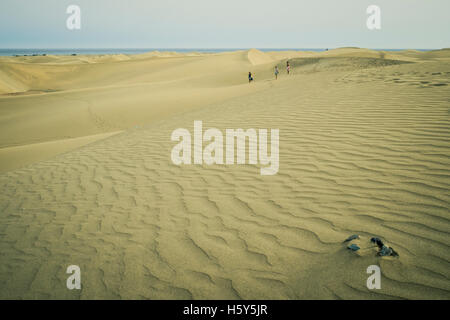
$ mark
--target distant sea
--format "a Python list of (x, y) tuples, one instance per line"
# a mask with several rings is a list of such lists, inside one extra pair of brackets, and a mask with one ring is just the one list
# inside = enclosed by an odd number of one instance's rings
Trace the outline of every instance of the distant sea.
[[(119, 48), (97, 49), (47, 49), (43, 48), (37, 49), (0, 49), (0, 56), (31, 55), (41, 55), (45, 54), (50, 55), (70, 55), (74, 54), (81, 55), (89, 55), (87, 54), (95, 55), (118, 54), (139, 54), (157, 50), (162, 52), (164, 51), (184, 53), (191, 52), (212, 53), (226, 52), (240, 50), (247, 50), (250, 48), (215, 48), (211, 49), (205, 48), (134, 48)], [(286, 51), (290, 50), (299, 51), (312, 51), (316, 52), (325, 51), (325, 48), (257, 48), (258, 50), (265, 51)], [(373, 50), (388, 51), (400, 51), (406, 49), (375, 49)], [(413, 50), (426, 51), (433, 49), (415, 49)]]

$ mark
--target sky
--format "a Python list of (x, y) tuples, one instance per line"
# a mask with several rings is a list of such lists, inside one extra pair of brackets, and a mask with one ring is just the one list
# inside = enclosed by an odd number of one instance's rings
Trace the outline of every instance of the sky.
[[(407, 48), (428, 49), (450, 47), (450, 0), (444, 0), (166, 0), (0, 0), (0, 48), (280, 48), (331, 48), (349, 46), (372, 48)], [(66, 26), (67, 15), (66, 10), (69, 5), (78, 5), (81, 10), (81, 30), (69, 30)], [(367, 16), (366, 10), (369, 5), (378, 5), (381, 10), (381, 30), (369, 30), (366, 25)]]

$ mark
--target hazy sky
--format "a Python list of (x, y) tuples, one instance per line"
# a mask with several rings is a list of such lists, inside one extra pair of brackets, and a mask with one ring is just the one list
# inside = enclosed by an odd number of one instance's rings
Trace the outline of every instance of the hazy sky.
[[(450, 47), (450, 0), (171, 0), (0, 0), (0, 47), (5, 48), (191, 48), (329, 48), (345, 46), (355, 46), (373, 48), (435, 48)], [(371, 31), (366, 28), (366, 9), (371, 3), (381, 7), (381, 30)], [(66, 9), (71, 3), (81, 7), (81, 30), (70, 31), (66, 27)]]

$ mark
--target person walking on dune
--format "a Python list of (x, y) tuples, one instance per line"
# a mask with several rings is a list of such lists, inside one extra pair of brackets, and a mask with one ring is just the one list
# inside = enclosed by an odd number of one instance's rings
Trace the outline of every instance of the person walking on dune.
[(290, 72), (290, 64), (288, 60), (287, 62), (287, 66), (286, 67), (287, 73), (289, 76)]
[(276, 80), (277, 80), (279, 72), (278, 67), (279, 66), (275, 66), (275, 74)]
[(248, 76), (249, 83), (253, 81), (252, 73), (250, 72), (249, 71)]

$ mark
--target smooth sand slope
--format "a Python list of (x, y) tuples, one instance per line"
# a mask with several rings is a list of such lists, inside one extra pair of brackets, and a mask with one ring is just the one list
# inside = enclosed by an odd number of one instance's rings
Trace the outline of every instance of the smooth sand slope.
[[(24, 151), (27, 145), (32, 145), (34, 150), (37, 143), (97, 135), (108, 132), (114, 132), (148, 124), (175, 114), (182, 113), (203, 107), (209, 104), (263, 89), (269, 86), (246, 86), (246, 73), (260, 63), (251, 57), (253, 52), (242, 51), (217, 55), (184, 55), (156, 52), (124, 58), (123, 55), (116, 56), (36, 57), (0, 57), (0, 148), (21, 146)], [(8, 153), (3, 151), (0, 172), (19, 168), (14, 156), (8, 157)], [(43, 150), (39, 157), (45, 159), (52, 155)], [(33, 157), (27, 164), (37, 160)], [(28, 158), (25, 152), (22, 158)]]
[[(126, 57), (50, 57), (37, 63), (31, 58), (6, 58), (0, 63), (2, 95), (0, 99), (0, 147), (9, 149), (122, 130), (107, 138), (102, 137), (85, 145), (13, 171), (0, 173), (0, 298), (115, 299), (342, 299), (450, 299), (450, 223), (449, 219), (450, 151), (450, 51), (424, 53), (407, 51), (394, 54), (349, 48), (319, 53), (262, 53), (255, 50), (211, 55), (182, 55), (158, 53)], [(202, 120), (204, 128), (280, 128), (280, 170), (276, 176), (261, 176), (255, 165), (174, 165), (170, 159), (172, 130), (179, 128), (193, 129), (193, 120)], [(82, 291), (66, 290), (66, 268), (74, 263), (82, 269)], [(380, 237), (400, 254), (400, 258), (378, 257), (368, 238)], [(374, 263), (382, 268), (381, 290), (366, 289), (366, 268)], [(359, 234), (361, 250), (353, 254), (341, 242), (352, 234)], [(287, 57), (293, 67), (293, 76), (285, 75), (284, 68)], [(273, 81), (273, 66), (280, 65), (281, 77)], [(246, 80), (247, 71), (253, 71), (256, 81), (249, 85)], [(7, 149), (0, 157), (7, 157)]]

